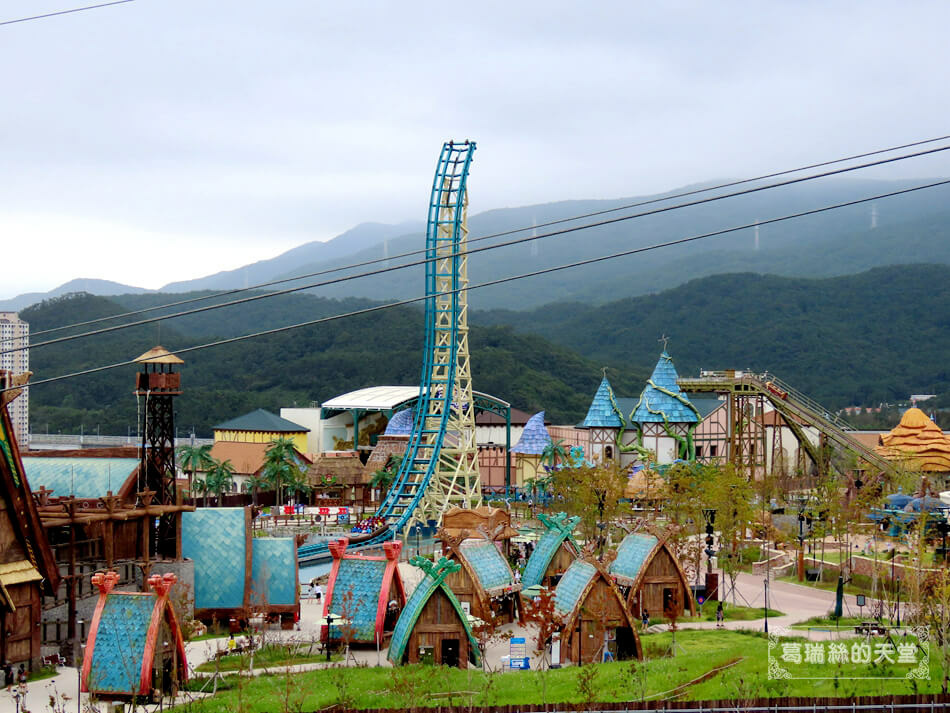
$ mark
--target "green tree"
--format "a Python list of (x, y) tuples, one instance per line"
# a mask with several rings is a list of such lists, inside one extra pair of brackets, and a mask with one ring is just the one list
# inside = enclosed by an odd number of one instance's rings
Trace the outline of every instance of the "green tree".
[(200, 471), (206, 471), (211, 467), (214, 462), (211, 452), (211, 445), (194, 446), (190, 445), (183, 445), (178, 448), (177, 454), (178, 460), (183, 470), (188, 473), (189, 488), (193, 490), (193, 482), (195, 474)]
[(285, 489), (289, 487), (293, 491), (303, 488), (306, 484), (304, 473), (292, 440), (288, 438), (280, 438), (272, 442), (266, 452), (264, 465), (260, 475), (271, 489), (275, 490), (276, 496), (276, 504), (279, 508), (283, 503), (283, 496)]
[(553, 470), (559, 461), (563, 461), (567, 456), (567, 451), (564, 445), (564, 439), (557, 439), (556, 441), (550, 440), (543, 450), (541, 454), (540, 462)]
[(222, 502), (224, 492), (229, 491), (232, 486), (235, 469), (230, 460), (220, 461), (214, 458), (212, 466), (208, 470), (205, 477), (205, 484), (206, 492), (212, 492), (218, 495), (218, 505), (220, 506)]
[(395, 481), (401, 466), (402, 456), (395, 454), (391, 454), (388, 459), (386, 465), (382, 468), (375, 471), (372, 475), (370, 483), (371, 487), (379, 489), (380, 493), (380, 500), (382, 498)]
[(597, 541), (599, 550), (603, 548), (606, 530), (628, 509), (625, 504), (620, 503), (627, 485), (627, 475), (617, 462), (611, 461), (604, 464), (585, 465), (578, 467), (563, 467), (551, 473), (550, 489), (560, 509), (581, 517), (580, 528), (587, 541)]

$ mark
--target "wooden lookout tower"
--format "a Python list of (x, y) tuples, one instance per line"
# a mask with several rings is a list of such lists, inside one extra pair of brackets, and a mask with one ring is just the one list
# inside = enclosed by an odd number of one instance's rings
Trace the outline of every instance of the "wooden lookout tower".
[[(153, 492), (155, 502), (160, 505), (177, 505), (175, 457), (174, 397), (181, 394), (181, 374), (173, 370), (184, 361), (159, 345), (136, 358), (135, 362), (142, 365), (142, 369), (136, 376), (135, 394), (139, 402), (141, 445), (140, 491)], [(155, 546), (157, 554), (175, 557), (177, 517), (163, 515), (160, 520)]]

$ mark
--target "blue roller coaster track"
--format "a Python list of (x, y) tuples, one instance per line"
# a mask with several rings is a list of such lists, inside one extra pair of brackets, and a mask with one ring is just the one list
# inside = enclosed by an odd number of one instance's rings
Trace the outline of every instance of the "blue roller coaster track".
[[(451, 413), (459, 404), (454, 402), (459, 339), (459, 319), (463, 304), (460, 297), (462, 282), (460, 243), (464, 238), (467, 180), (475, 143), (467, 141), (463, 143), (448, 142), (443, 145), (435, 173), (429, 204), (426, 239), (425, 310), (425, 341), (420, 393), (414, 412), (412, 433), (399, 472), (375, 515), (386, 519), (386, 526), (370, 534), (352, 538), (353, 545), (370, 546), (394, 539), (415, 519), (419, 521), (419, 512), (437, 467)], [(298, 548), (298, 561), (305, 562), (329, 557), (327, 543), (315, 543)]]

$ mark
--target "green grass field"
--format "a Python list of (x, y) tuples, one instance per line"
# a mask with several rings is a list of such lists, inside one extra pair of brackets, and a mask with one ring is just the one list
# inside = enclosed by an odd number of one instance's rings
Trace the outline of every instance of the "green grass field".
[[(286, 646), (270, 644), (254, 652), (253, 663), (254, 668), (276, 667), (326, 661), (326, 656), (322, 654), (297, 651), (292, 650)], [(210, 673), (215, 671), (228, 672), (247, 670), (252, 664), (250, 653), (224, 655), (217, 661), (207, 661), (197, 666), (195, 670), (204, 673)], [(341, 660), (342, 656), (338, 654), (332, 654), (331, 661)]]
[[(282, 710), (315, 710), (338, 704), (360, 708), (454, 705), (534, 704), (561, 702), (581, 703), (585, 700), (579, 685), (579, 667), (568, 667), (556, 670), (484, 674), (481, 670), (464, 670), (418, 665), (395, 668), (336, 668), (289, 675), (276, 674), (240, 680), (228, 678), (229, 689), (192, 705), (202, 713), (239, 711), (260, 713)], [(762, 634), (711, 630), (683, 630), (675, 636), (680, 649), (675, 658), (664, 656), (670, 646), (670, 633), (646, 635), (642, 640), (648, 661), (608, 663), (585, 669), (595, 673), (589, 689), (592, 701), (628, 701), (651, 700), (673, 696), (684, 699), (744, 699), (759, 696), (847, 696), (939, 692), (941, 675), (934, 655), (931, 665), (931, 680), (913, 683), (905, 680), (845, 679), (841, 670), (837, 678), (821, 680), (768, 680), (768, 641)], [(805, 664), (795, 668), (795, 675), (835, 675), (836, 668)], [(732, 666), (695, 685), (686, 685), (732, 662)], [(907, 668), (894, 671), (902, 676)]]

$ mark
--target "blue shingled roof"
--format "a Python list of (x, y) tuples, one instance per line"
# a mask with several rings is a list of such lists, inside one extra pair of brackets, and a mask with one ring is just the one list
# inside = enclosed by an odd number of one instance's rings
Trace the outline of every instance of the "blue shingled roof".
[(623, 425), (620, 418), (614, 409), (611, 401), (613, 392), (609, 382), (605, 376), (600, 384), (581, 427), (596, 427), (619, 428)]
[(539, 512), (539, 517), (546, 528), (531, 554), (525, 567), (522, 577), (522, 586), (528, 587), (540, 584), (551, 561), (564, 541), (568, 538), (581, 520), (579, 516), (569, 517), (563, 512), (551, 517)]
[(668, 423), (695, 423), (700, 420), (696, 411), (676, 382), (678, 376), (670, 356), (664, 351), (661, 355), (651, 377), (642, 393), (637, 407), (630, 417), (631, 421), (637, 423), (663, 423), (665, 416)]
[(294, 606), (297, 602), (298, 573), (294, 538), (274, 538), (254, 537), (252, 541), (252, 583), (251, 602), (281, 606)]
[(244, 606), (246, 548), (245, 513), (243, 508), (203, 508), (182, 514), (182, 556), (194, 560), (194, 605), (196, 609), (239, 608)]
[(493, 541), (481, 539), (473, 539), (462, 542), (459, 549), (471, 566), (484, 589), (491, 590), (500, 587), (506, 587), (514, 585), (513, 574), (508, 564)]
[(309, 432), (310, 429), (276, 415), (263, 409), (257, 409), (251, 412), (214, 426), (213, 430), (257, 431), (261, 432), (294, 433)]
[(107, 596), (97, 630), (88, 680), (90, 687), (98, 693), (111, 692), (129, 695), (139, 692), (141, 667), (144, 656), (148, 630), (157, 599), (153, 594), (124, 594), (112, 593)]
[(591, 563), (581, 560), (575, 560), (559, 581), (554, 593), (554, 611), (563, 618), (572, 613), (579, 603), (584, 591), (593, 578), (597, 575), (597, 570)]
[(389, 421), (385, 430), (384, 435), (389, 435), (406, 436), (411, 435), (413, 424), (413, 414), (411, 409), (406, 409), (396, 412)]
[(647, 558), (657, 545), (659, 541), (655, 536), (642, 533), (631, 533), (625, 537), (619, 546), (616, 559), (611, 564), (609, 570), (610, 574), (630, 580), (636, 579)]
[(35, 491), (42, 487), (53, 490), (53, 497), (59, 497), (73, 495), (79, 498), (98, 498), (106, 496), (109, 490), (117, 494), (139, 464), (139, 459), (133, 458), (34, 457), (24, 457), (22, 461), (31, 490)]
[[(341, 560), (330, 601), (329, 612), (334, 615), (343, 615), (344, 611), (352, 623), (355, 641), (374, 641), (378, 605), (388, 560), (346, 557)], [(351, 594), (344, 608), (347, 593)], [(335, 628), (332, 633), (339, 634)]]
[(517, 444), (511, 450), (512, 453), (519, 453), (533, 455), (541, 455), (545, 449), (551, 442), (551, 438), (544, 424), (545, 411), (542, 411), (532, 416), (527, 422)]

